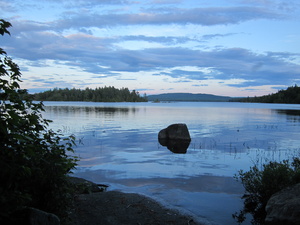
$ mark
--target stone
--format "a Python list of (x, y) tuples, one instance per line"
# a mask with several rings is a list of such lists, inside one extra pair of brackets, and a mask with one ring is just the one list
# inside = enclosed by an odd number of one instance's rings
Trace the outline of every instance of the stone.
[(178, 124), (173, 124), (164, 129), (163, 129), (159, 132), (158, 137), (160, 139), (165, 139), (182, 140), (191, 141), (190, 135), (186, 124), (180, 123)]
[(35, 208), (29, 207), (15, 211), (11, 218), (10, 218), (2, 224), (8, 224), (15, 225), (19, 224), (26, 225), (60, 225), (60, 219), (55, 215)]
[(71, 177), (70, 175), (69, 180), (70, 182), (76, 190), (77, 194), (84, 194), (98, 192), (102, 192), (107, 190), (105, 189), (109, 186), (102, 184), (96, 184), (92, 182), (82, 178), (76, 177)]
[(266, 224), (279, 225), (293, 225), (300, 224), (300, 183), (293, 186), (287, 188), (271, 196), (266, 206), (266, 211), (267, 215), (265, 220)]
[(39, 224), (48, 225), (60, 225), (60, 220), (56, 215), (39, 210), (38, 209), (30, 208), (30, 225), (41, 225)]
[(178, 123), (180, 124), (173, 124), (164, 129), (161, 130), (158, 134), (158, 138), (159, 142), (162, 146), (166, 146), (168, 149), (174, 153), (179, 153), (183, 154), (187, 152), (187, 148), (188, 148), (191, 141), (190, 135), (187, 127), (186, 124)]

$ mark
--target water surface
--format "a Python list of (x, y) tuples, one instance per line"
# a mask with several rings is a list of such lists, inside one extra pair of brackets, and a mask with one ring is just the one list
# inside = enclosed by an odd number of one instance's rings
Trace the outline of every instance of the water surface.
[[(77, 140), (76, 154), (82, 157), (78, 167), (74, 172), (76, 176), (82, 177), (97, 183), (102, 183), (110, 185), (110, 190), (119, 190), (127, 192), (136, 192), (150, 196), (171, 207), (176, 207), (187, 212), (208, 220), (213, 224), (236, 224), (230, 215), (243, 207), (240, 198), (244, 191), (242, 186), (232, 178), (240, 169), (247, 170), (256, 163), (260, 165), (271, 160), (281, 161), (298, 155), (300, 143), (299, 137), (300, 121), (300, 105), (240, 103), (203, 103), (199, 102), (189, 103), (185, 102), (169, 103), (97, 103), (75, 102), (44, 102), (46, 106), (45, 118), (53, 120), (51, 127), (56, 130), (60, 129), (65, 135), (74, 134)], [(192, 140), (185, 154), (175, 154), (159, 144), (157, 137), (159, 131), (172, 123), (186, 123), (188, 127)]]

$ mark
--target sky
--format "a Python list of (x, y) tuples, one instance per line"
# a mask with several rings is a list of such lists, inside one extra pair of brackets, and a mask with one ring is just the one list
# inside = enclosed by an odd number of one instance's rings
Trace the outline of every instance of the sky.
[(147, 0), (0, 0), (0, 17), (10, 22), (14, 26), (9, 29), (11, 35), (0, 36), (0, 45), (19, 66), (22, 73), (22, 87), (33, 93), (56, 88), (92, 88), (110, 86), (138, 91), (142, 96), (145, 92), (148, 95), (164, 93), (201, 93), (235, 97), (258, 96), (269, 94), (296, 84), (300, 86), (300, 0)]

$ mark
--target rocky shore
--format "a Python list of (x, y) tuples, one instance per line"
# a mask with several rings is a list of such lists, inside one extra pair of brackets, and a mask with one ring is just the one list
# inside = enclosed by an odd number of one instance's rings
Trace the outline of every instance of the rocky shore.
[(99, 187), (95, 184), (79, 178), (72, 178), (74, 183), (75, 182), (83, 187), (82, 193), (76, 196), (74, 207), (70, 216), (72, 225), (89, 225), (94, 224), (117, 225), (194, 225), (200, 225), (209, 224), (206, 220), (200, 221), (198, 219), (194, 218), (190, 215), (183, 214), (176, 210), (167, 208), (152, 199), (142, 195), (131, 193), (124, 193), (116, 191), (104, 191), (105, 187), (101, 186)]
[[(66, 225), (117, 225), (212, 225), (209, 221), (196, 217), (194, 217), (190, 214), (185, 214), (177, 210), (168, 208), (150, 198), (143, 195), (132, 193), (125, 193), (117, 191), (106, 191), (107, 185), (98, 185), (82, 178), (70, 177), (70, 182), (74, 189), (73, 204), (69, 212), (69, 219)], [(300, 206), (299, 202), (300, 190), (300, 184), (296, 184), (281, 191), (273, 195), (270, 199), (266, 207), (267, 214), (265, 224), (276, 225), (293, 225), (300, 224), (299, 213)], [(18, 224), (37, 225), (41, 224), (46, 225), (61, 225), (60, 220), (56, 215), (32, 208), (25, 208), (18, 216), (14, 224)]]
[(132, 224), (141, 225), (197, 225), (204, 224), (197, 221), (190, 216), (180, 214), (180, 212), (166, 208), (151, 199), (141, 195), (114, 191), (109, 191), (107, 192), (102, 192), (87, 194), (82, 194), (76, 199), (74, 211), (71, 216), (72, 222), (73, 225), (89, 225), (94, 224), (117, 225), (134, 225)]

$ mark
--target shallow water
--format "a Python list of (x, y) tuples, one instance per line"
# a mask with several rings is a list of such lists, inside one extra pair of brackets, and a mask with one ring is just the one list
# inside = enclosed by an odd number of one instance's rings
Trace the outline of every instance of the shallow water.
[[(299, 155), (300, 105), (270, 104), (181, 102), (173, 103), (97, 103), (75, 102), (44, 102), (46, 111), (43, 117), (53, 120), (50, 127), (56, 130), (60, 129), (66, 135), (75, 134), (77, 141), (76, 154), (80, 156), (81, 160), (74, 174), (97, 183), (104, 183), (110, 185), (110, 190), (121, 190), (127, 192), (136, 192), (150, 196), (169, 206), (178, 208), (187, 212), (208, 220), (213, 224), (236, 224), (230, 215), (242, 208), (242, 202), (240, 198), (243, 193), (243, 187), (232, 178), (240, 169), (247, 170), (255, 163), (260, 165), (271, 160), (281, 161)], [(186, 154), (175, 154), (159, 144), (157, 137), (158, 132), (172, 123), (186, 123), (192, 139)]]

